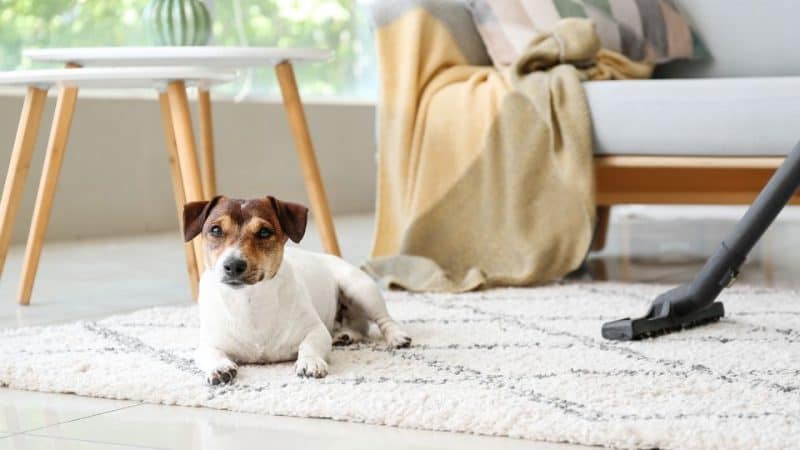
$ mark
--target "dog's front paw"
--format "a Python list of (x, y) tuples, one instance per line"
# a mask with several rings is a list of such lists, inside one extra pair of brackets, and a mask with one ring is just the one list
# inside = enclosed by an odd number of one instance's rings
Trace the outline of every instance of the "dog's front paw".
[(238, 367), (234, 362), (230, 362), (215, 369), (208, 373), (206, 379), (207, 383), (211, 385), (215, 385), (231, 383), (238, 373)]
[(328, 369), (327, 364), (323, 358), (306, 356), (298, 359), (295, 365), (295, 371), (298, 376), (303, 377), (324, 378), (328, 373)]
[(406, 348), (410, 346), (412, 341), (411, 337), (407, 333), (402, 330), (398, 328), (395, 328), (385, 334), (385, 338), (389, 346), (393, 348)]

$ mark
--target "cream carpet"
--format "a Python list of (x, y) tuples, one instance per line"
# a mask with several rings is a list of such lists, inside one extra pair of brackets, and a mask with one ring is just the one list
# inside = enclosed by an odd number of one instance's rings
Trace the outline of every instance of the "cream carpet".
[(151, 309), (94, 322), (0, 331), (0, 385), (13, 388), (291, 416), (314, 417), (414, 428), (486, 434), (537, 440), (620, 447), (661, 448), (796, 448), (800, 440), (800, 299), (797, 292), (741, 287), (727, 291), (723, 297), (729, 316), (717, 324), (645, 342), (614, 343), (601, 340), (598, 329), (604, 320), (641, 313), (663, 286), (586, 283), (452, 295), (388, 294), (390, 311), (405, 325), (416, 341), (410, 349), (387, 350), (380, 341), (348, 348), (336, 348), (330, 359), (331, 375), (322, 380), (298, 379), (289, 364), (242, 367), (235, 384), (224, 387), (206, 387), (191, 358), (197, 335), (196, 311), (192, 306)]

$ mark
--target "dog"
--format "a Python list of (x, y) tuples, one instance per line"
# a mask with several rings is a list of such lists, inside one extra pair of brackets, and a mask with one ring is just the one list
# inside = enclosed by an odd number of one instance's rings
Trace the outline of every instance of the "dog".
[(218, 196), (211, 200), (187, 203), (183, 209), (184, 237), (187, 243), (201, 234), (204, 242), (206, 271), (201, 276), (199, 292), (201, 335), (195, 358), (196, 364), (205, 373), (207, 382), (212, 385), (229, 383), (236, 377), (239, 363), (268, 363), (295, 360), (295, 372), (298, 376), (320, 378), (328, 374), (327, 357), (333, 345), (347, 345), (363, 341), (368, 335), (370, 324), (375, 322), (389, 346), (397, 348), (410, 346), (411, 339), (389, 315), (379, 288), (367, 274), (336, 256), (311, 252), (285, 245), (289, 239), (298, 244), (305, 234), (308, 209), (302, 205), (281, 201), (271, 196), (248, 200), (234, 199)]

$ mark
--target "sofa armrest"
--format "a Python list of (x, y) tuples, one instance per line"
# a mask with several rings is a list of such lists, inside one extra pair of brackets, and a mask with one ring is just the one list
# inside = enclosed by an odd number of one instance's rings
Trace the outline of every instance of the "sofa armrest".
[(471, 65), (491, 65), (492, 63), (482, 39), (474, 23), (469, 7), (464, 0), (376, 0), (372, 6), (372, 16), (376, 27), (381, 27), (413, 9), (421, 8), (427, 11), (439, 20), (447, 27), (457, 43), (461, 52)]

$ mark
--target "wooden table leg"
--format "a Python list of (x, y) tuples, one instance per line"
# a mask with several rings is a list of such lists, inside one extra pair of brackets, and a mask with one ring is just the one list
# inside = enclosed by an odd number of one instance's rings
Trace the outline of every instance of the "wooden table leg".
[[(174, 196), (177, 209), (179, 227), (182, 226), (182, 221), (183, 207), (186, 202), (183, 184), (183, 180), (181, 174), (169, 101), (166, 93), (159, 93), (159, 100), (168, 156), (169, 166)], [(195, 253), (193, 243), (184, 243), (187, 269), (192, 296), (196, 300), (198, 296), (199, 275), (197, 265), (197, 259)]]
[(59, 91), (45, 159), (37, 196), (22, 269), (22, 278), (18, 295), (19, 304), (25, 305), (29, 304), (38, 265), (55, 194), (59, 175), (67, 143), (76, 102), (79, 89), (72, 87), (62, 87)]
[[(204, 197), (201, 182), (196, 152), (196, 146), (192, 128), (192, 124), (185, 84), (182, 80), (168, 83), (167, 92), (175, 136), (179, 164), (186, 202), (201, 201)], [(204, 266), (202, 240), (198, 237), (193, 240), (197, 264), (198, 275), (204, 272)]]
[(215, 151), (210, 92), (204, 88), (198, 89), (198, 95), (200, 130), (202, 149), (202, 162), (201, 166), (203, 191), (205, 199), (211, 199), (217, 195), (216, 171), (215, 160)]
[(597, 224), (594, 239), (591, 246), (591, 250), (597, 252), (601, 251), (605, 248), (609, 225), (611, 206), (597, 206)]
[(292, 132), (306, 187), (311, 204), (311, 208), (326, 252), (336, 255), (341, 255), (327, 198), (324, 188), (309, 131), (303, 107), (298, 90), (292, 65), (288, 62), (282, 62), (275, 67), (283, 98), (283, 102)]
[(0, 204), (0, 275), (3, 270), (12, 235), (14, 223), (22, 197), (41, 121), (42, 113), (46, 102), (47, 90), (34, 87), (28, 87), (19, 122), (16, 136)]

